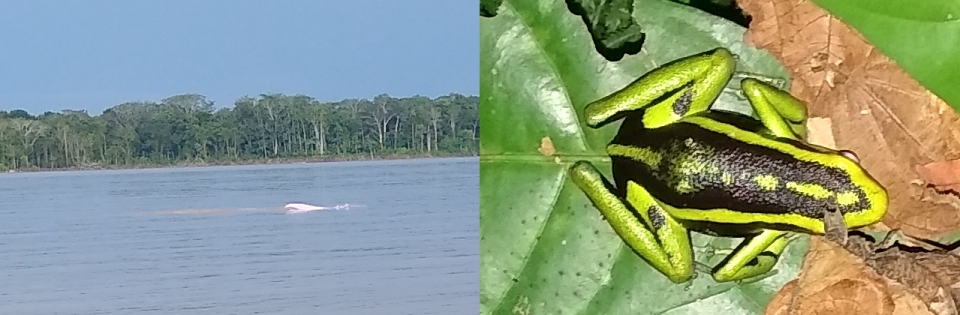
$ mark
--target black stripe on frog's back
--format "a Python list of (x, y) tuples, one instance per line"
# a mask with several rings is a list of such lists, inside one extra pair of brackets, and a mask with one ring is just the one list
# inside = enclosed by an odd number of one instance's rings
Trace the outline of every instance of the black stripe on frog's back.
[[(839, 169), (796, 159), (786, 153), (759, 145), (752, 145), (690, 122), (679, 122), (655, 129), (643, 129), (638, 117), (628, 117), (621, 126), (621, 130), (608, 149), (612, 158), (614, 175), (617, 187), (626, 187), (626, 180), (637, 181), (658, 199), (674, 207), (690, 209), (709, 209), (724, 208), (746, 213), (779, 214), (794, 213), (816, 219), (822, 219), (824, 209), (837, 208), (844, 214), (869, 209), (870, 203), (864, 191), (853, 184), (850, 177)], [(749, 117), (737, 114), (711, 112), (709, 117), (751, 131), (761, 130), (762, 125)], [(783, 141), (788, 144), (810, 150), (802, 143), (794, 141)]]

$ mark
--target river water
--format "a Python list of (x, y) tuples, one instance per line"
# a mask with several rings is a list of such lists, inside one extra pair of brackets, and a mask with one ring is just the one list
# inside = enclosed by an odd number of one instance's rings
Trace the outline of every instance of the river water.
[[(479, 308), (478, 158), (454, 158), (390, 161), (92, 171), (0, 174), (0, 314), (475, 314)], [(293, 201), (326, 206), (347, 203), (363, 207), (286, 215), (282, 206)]]

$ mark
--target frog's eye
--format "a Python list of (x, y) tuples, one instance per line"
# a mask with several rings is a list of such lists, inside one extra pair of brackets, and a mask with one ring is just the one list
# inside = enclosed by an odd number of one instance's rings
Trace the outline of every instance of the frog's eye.
[(859, 163), (860, 161), (859, 157), (853, 152), (848, 150), (840, 150), (839, 153), (843, 156), (854, 161), (854, 162)]

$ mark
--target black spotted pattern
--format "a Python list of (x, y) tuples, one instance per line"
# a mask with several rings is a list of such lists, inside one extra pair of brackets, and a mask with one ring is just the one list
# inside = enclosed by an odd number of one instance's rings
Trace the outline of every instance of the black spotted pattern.
[[(640, 183), (653, 195), (664, 203), (680, 208), (697, 209), (723, 208), (752, 213), (795, 213), (822, 221), (824, 209), (835, 208), (844, 214), (869, 209), (870, 205), (865, 192), (853, 185), (850, 178), (841, 170), (814, 163), (793, 160), (789, 155), (772, 149), (750, 145), (690, 123), (680, 122), (655, 129), (644, 129), (636, 114), (626, 118), (613, 143), (625, 145), (646, 147), (661, 153), (665, 157), (658, 168), (652, 169), (643, 163), (620, 157), (612, 157), (614, 175), (617, 187), (624, 187), (628, 180)], [(784, 187), (787, 180), (802, 183), (817, 183), (832, 191), (854, 190), (860, 201), (850, 206), (839, 207), (834, 200), (816, 200)], [(728, 188), (719, 173), (702, 172), (686, 178), (694, 189), (692, 193), (682, 194), (675, 189), (676, 185), (683, 177), (677, 176), (680, 166), (674, 162), (683, 159), (693, 159), (712, 163), (726, 172), (734, 175), (733, 183)], [(725, 122), (749, 131), (757, 131), (763, 124), (747, 116), (731, 113), (713, 111), (702, 114), (719, 121)], [(762, 190), (753, 178), (757, 175), (775, 175), (780, 183), (774, 191)], [(803, 142), (787, 142), (794, 145), (803, 146)]]
[(647, 210), (647, 214), (650, 219), (653, 230), (658, 230), (663, 227), (666, 223), (666, 219), (662, 213), (663, 209), (656, 205), (651, 205)]
[(692, 101), (693, 93), (692, 88), (685, 88), (682, 93), (672, 105), (672, 111), (677, 115), (681, 116), (686, 114), (690, 109)]

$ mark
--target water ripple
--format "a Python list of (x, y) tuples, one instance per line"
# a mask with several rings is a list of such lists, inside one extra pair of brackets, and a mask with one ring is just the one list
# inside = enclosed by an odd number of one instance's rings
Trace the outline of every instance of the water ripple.
[[(0, 176), (0, 212), (3, 216), (0, 229), (0, 314), (176, 314), (205, 312), (219, 314), (474, 314), (479, 308), (478, 160), (450, 159), (168, 169), (16, 174)], [(294, 215), (283, 215), (282, 204), (295, 200), (321, 204), (353, 203), (367, 206), (356, 210), (316, 212)]]

